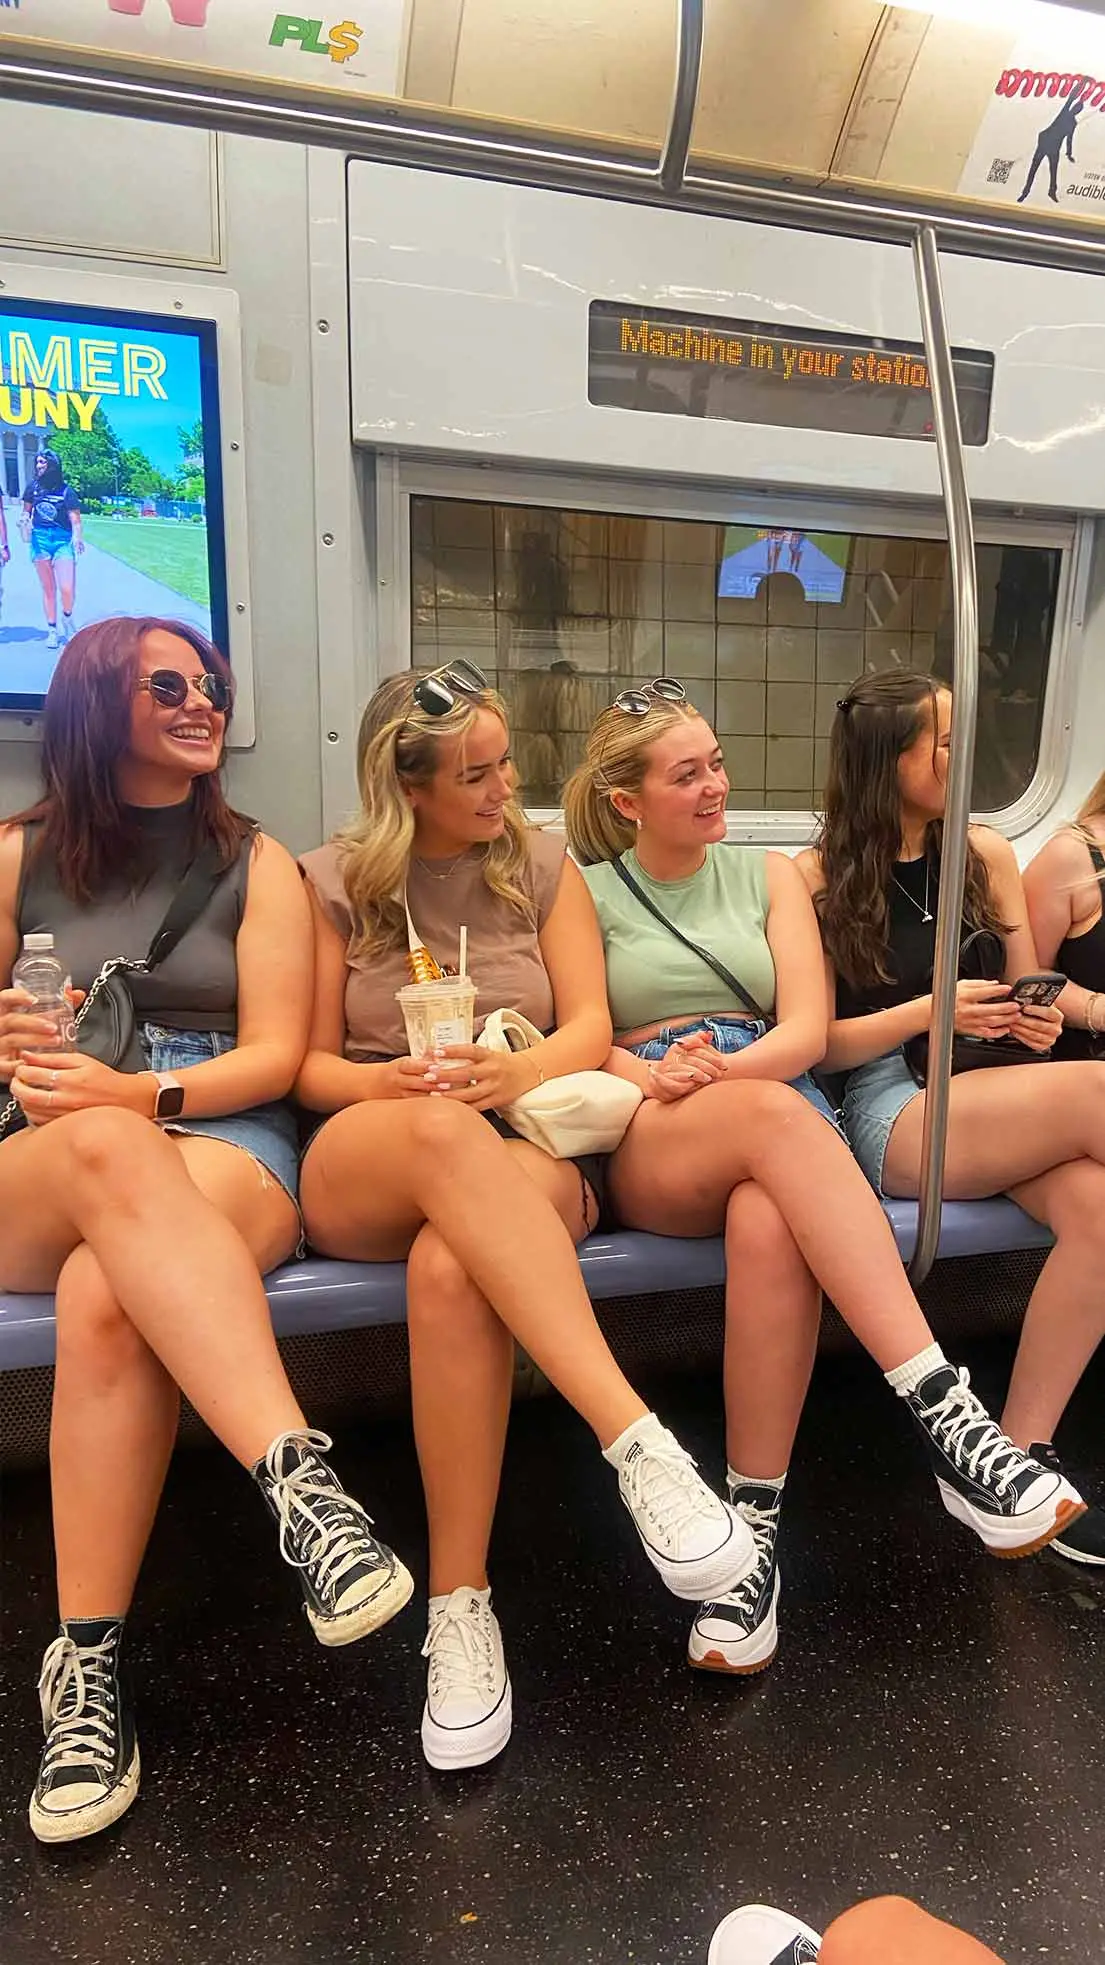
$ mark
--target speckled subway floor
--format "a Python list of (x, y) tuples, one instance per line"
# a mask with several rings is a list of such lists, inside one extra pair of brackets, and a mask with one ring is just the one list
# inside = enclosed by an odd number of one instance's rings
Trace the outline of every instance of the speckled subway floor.
[[(431, 1774), (419, 1756), (422, 1621), (416, 1604), (380, 1636), (343, 1653), (314, 1645), (247, 1480), (211, 1451), (178, 1454), (131, 1625), (144, 1771), (140, 1802), (118, 1828), (66, 1852), (38, 1849), (23, 1812), (38, 1753), (34, 1676), (52, 1618), (46, 1478), (37, 1472), (5, 1480), (1, 1686), (3, 1965), (79, 1959), (82, 1965), (385, 1965), (703, 1965), (712, 1926), (741, 1900), (781, 1901), (819, 1927), (855, 1896), (901, 1890), (968, 1926), (1014, 1965), (1105, 1960), (1105, 1582), (1049, 1556), (1015, 1566), (992, 1561), (943, 1514), (911, 1434), (871, 1367), (840, 1357), (820, 1364), (784, 1514), (782, 1651), (769, 1674), (740, 1684), (689, 1673), (682, 1662), (687, 1615), (644, 1566), (606, 1471), (578, 1421), (554, 1400), (516, 1410), (495, 1551), (496, 1596), (514, 1680), (515, 1739), (491, 1769), (453, 1778)], [(338, 1464), (424, 1580), (418, 1471), (405, 1427), (345, 1428)], [(659, 1388), (659, 1402), (712, 1474), (721, 1472), (719, 1386), (696, 1379)], [(1100, 1363), (1081, 1391), (1063, 1444), (1101, 1472), (1105, 1372)], [(1010, 1359), (998, 1340), (971, 1353), (982, 1389), (996, 1396)]]

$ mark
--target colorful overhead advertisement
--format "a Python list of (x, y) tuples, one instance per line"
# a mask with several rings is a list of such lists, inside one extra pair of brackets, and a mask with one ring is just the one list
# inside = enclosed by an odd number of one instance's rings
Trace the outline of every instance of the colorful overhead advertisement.
[(344, 10), (340, 5), (279, 7), (273, 0), (0, 0), (0, 48), (6, 39), (42, 45), (43, 51), (95, 54), (132, 63), (149, 61), (254, 83), (275, 80), (356, 95), (393, 95), (397, 92), (404, 23), (404, 0), (359, 0)]

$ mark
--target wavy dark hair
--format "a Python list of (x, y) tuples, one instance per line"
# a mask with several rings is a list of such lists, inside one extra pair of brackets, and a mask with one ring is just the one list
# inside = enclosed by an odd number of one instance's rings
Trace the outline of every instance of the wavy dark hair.
[[(889, 896), (893, 868), (901, 847), (901, 797), (897, 770), (899, 758), (928, 732), (935, 748), (937, 725), (937, 693), (947, 687), (930, 675), (900, 668), (859, 677), (839, 702), (831, 733), (828, 776), (818, 840), (823, 886), (816, 900), (824, 943), (839, 975), (854, 989), (889, 983)], [(993, 903), (986, 864), (969, 842), (963, 916), (969, 927), (1005, 932)], [(942, 821), (934, 820), (926, 828), (925, 853), (938, 858), (942, 841)]]
[[(53, 857), (62, 891), (78, 905), (91, 905), (113, 881), (131, 874), (137, 879), (147, 876), (143, 836), (131, 820), (116, 788), (116, 769), (129, 745), (134, 687), (144, 637), (160, 630), (186, 641), (206, 671), (232, 684), (231, 670), (224, 656), (195, 628), (169, 619), (117, 617), (80, 629), (62, 651), (45, 700), (42, 754), (43, 794), (35, 804), (0, 823), (38, 828), (30, 852)], [(224, 868), (234, 864), (244, 840), (257, 830), (253, 821), (229, 807), (217, 772), (196, 778), (190, 791), (192, 852), (213, 841)]]

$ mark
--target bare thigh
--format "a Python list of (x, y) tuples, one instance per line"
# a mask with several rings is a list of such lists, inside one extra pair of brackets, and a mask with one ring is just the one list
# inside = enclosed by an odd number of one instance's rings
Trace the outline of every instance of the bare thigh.
[(262, 1275), (284, 1261), (298, 1245), (300, 1234), (298, 1213), (287, 1193), (271, 1173), (248, 1152), (227, 1142), (203, 1136), (172, 1135), (193, 1181), (206, 1198), (232, 1223), (248, 1246)]
[[(1098, 1065), (1071, 1062), (970, 1072), (953, 1077), (950, 1089), (947, 1146), (943, 1191), (946, 1197), (960, 1199), (984, 1198), (1033, 1180), (1064, 1161), (1083, 1156), (1087, 1110), (1100, 1101), (1105, 1120), (1105, 1074)], [(893, 1196), (915, 1196), (918, 1186), (925, 1102), (923, 1093), (904, 1107), (890, 1134), (883, 1172), (883, 1191)]]
[[(765, 1080), (741, 1085), (729, 1082), (701, 1088), (685, 1100), (669, 1106), (650, 1099), (641, 1105), (610, 1164), (610, 1195), (617, 1217), (628, 1227), (690, 1238), (711, 1236), (722, 1233), (733, 1188), (752, 1176), (751, 1162), (741, 1154), (742, 1130), (765, 1124), (782, 1130), (796, 1116), (800, 1125), (810, 1109), (793, 1089)], [(717, 1150), (723, 1137), (725, 1151)]]
[(573, 1162), (554, 1159), (537, 1146), (525, 1141), (507, 1141), (508, 1150), (553, 1206), (578, 1245), (596, 1225), (598, 1209), (595, 1194)]

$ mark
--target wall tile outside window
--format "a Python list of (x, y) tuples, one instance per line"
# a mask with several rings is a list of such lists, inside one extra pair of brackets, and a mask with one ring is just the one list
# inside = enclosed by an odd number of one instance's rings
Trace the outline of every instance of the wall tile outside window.
[[(483, 669), (509, 702), (516, 762), (529, 806), (557, 806), (563, 781), (580, 759), (587, 727), (618, 691), (662, 673), (678, 677), (725, 747), (735, 810), (817, 810), (827, 765), (827, 740), (837, 699), (859, 673), (898, 665), (951, 674), (952, 620), (947, 548), (939, 541), (748, 527), (417, 497), (411, 499), (412, 661), (430, 668), (465, 655)], [(978, 546), (981, 664), (980, 709), (974, 802), (977, 810), (1001, 811), (1025, 791), (1036, 766), (1060, 560), (1058, 549), (1011, 545)]]

